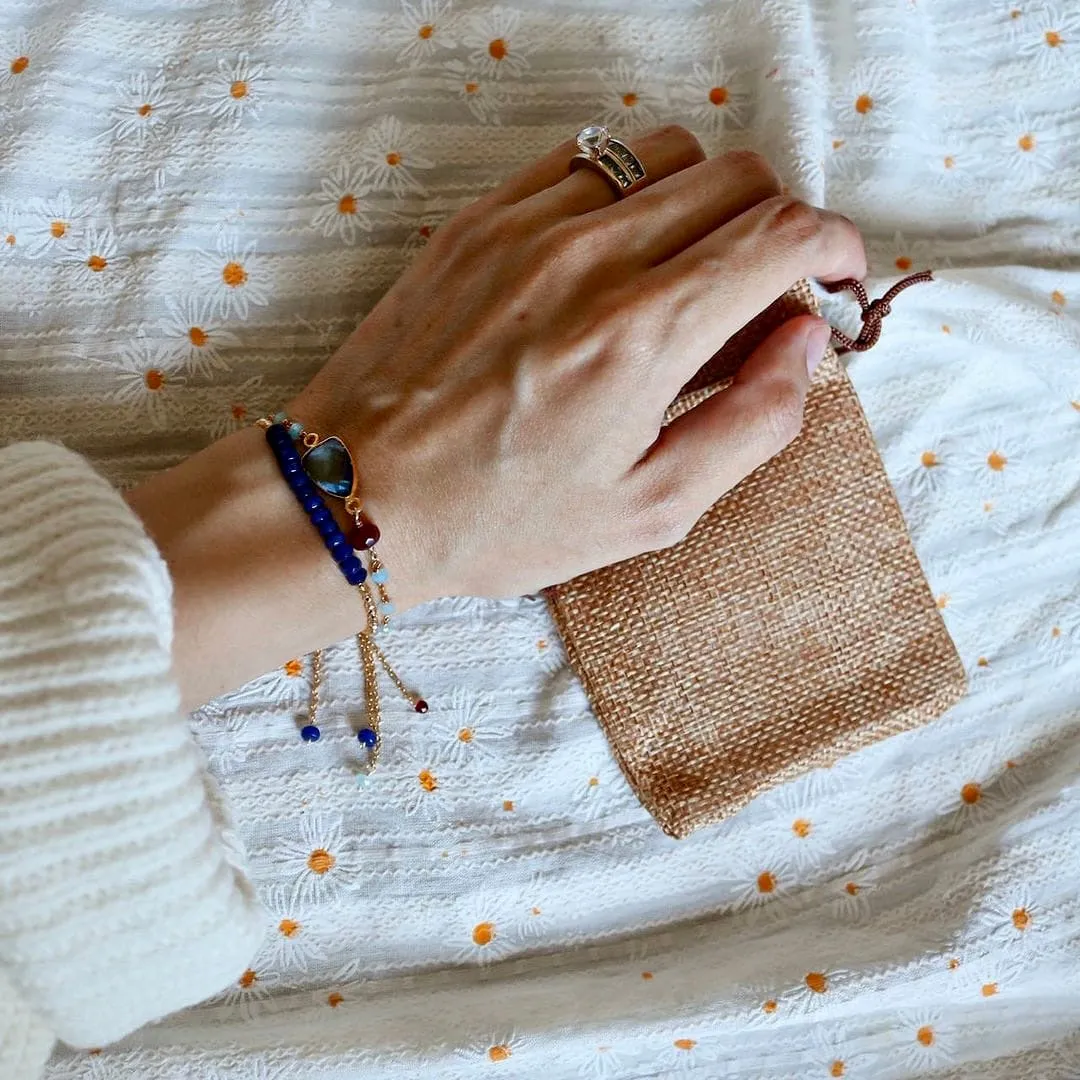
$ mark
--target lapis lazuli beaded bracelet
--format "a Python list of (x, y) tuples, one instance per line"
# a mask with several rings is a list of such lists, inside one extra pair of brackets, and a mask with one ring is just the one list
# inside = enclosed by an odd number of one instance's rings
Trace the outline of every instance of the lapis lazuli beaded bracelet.
[[(374, 549), (381, 532), (364, 514), (358, 491), (358, 473), (347, 445), (337, 436), (322, 437), (304, 429), (303, 425), (281, 412), (259, 421), (283, 477), (348, 583), (359, 590), (369, 626), (356, 637), (364, 677), (366, 725), (357, 731), (356, 738), (367, 754), (357, 779), (360, 784), (375, 767), (381, 748), (381, 705), (376, 664), (380, 664), (400, 692), (420, 714), (429, 711), (427, 701), (407, 688), (374, 640), (375, 630), (388, 624), (393, 608), (386, 586), (390, 577)], [(302, 740), (315, 743), (322, 736), (317, 720), (324, 666), (323, 650), (313, 653), (311, 688), (307, 722), (300, 730)], [(343, 531), (319, 492), (344, 500), (345, 508), (353, 523)], [(361, 561), (366, 554), (368, 569)], [(304, 447), (303, 454), (297, 448), (298, 443)]]

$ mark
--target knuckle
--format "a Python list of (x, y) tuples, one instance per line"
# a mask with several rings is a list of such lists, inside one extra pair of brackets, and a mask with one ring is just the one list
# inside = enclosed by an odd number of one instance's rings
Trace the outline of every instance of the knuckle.
[(792, 379), (774, 378), (761, 388), (759, 418), (768, 444), (776, 452), (790, 444), (800, 433), (803, 421), (804, 396), (800, 387)]
[(750, 179), (756, 187), (769, 191), (774, 195), (781, 195), (782, 187), (779, 177), (767, 159), (756, 151), (745, 149), (730, 150), (723, 155), (723, 163), (729, 168)]
[(581, 270), (594, 261), (598, 252), (604, 249), (605, 224), (600, 220), (598, 215), (586, 215), (557, 223), (543, 233), (538, 240), (538, 257), (561, 273), (570, 270)]
[(771, 230), (780, 235), (786, 244), (793, 247), (800, 247), (816, 243), (823, 233), (823, 219), (818, 209), (801, 200), (786, 196), (780, 196), (772, 200), (770, 223)]
[(677, 124), (669, 124), (658, 129), (653, 135), (656, 140), (670, 145), (675, 151), (677, 156), (689, 162), (694, 163), (705, 160), (706, 155), (697, 137), (684, 126)]
[(634, 516), (636, 545), (642, 550), (654, 551), (669, 548), (684, 540), (695, 523), (695, 518), (684, 495), (675, 488), (668, 486), (660, 490), (655, 491), (646, 499), (643, 508)]

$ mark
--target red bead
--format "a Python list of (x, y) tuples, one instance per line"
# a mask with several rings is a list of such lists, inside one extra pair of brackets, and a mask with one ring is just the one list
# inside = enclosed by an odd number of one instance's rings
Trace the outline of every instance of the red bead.
[(346, 534), (349, 541), (355, 550), (364, 550), (373, 547), (378, 541), (380, 537), (380, 531), (376, 525), (365, 517), (361, 516), (359, 522), (350, 526)]
[(428, 703), (423, 699), (418, 699), (415, 703), (414, 708), (417, 713), (426, 714), (429, 710)]

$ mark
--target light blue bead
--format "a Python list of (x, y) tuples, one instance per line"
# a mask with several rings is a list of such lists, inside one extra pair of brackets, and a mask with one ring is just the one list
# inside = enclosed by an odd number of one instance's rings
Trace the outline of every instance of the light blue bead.
[(394, 613), (395, 609), (393, 603), (389, 602), (379, 603), (379, 610), (382, 614), (389, 615)]
[(302, 424), (295, 422), (289, 426), (288, 431), (290, 437), (297, 441), (302, 435), (304, 430)]
[(287, 415), (284, 411), (280, 411), (275, 413), (273, 417), (273, 422), (279, 424), (284, 423), (287, 419)]
[(355, 784), (358, 789), (362, 789), (366, 787), (368, 783), (368, 776), (364, 773), (357, 773), (355, 780)]
[(381, 567), (371, 574), (371, 580), (376, 584), (384, 584), (388, 582), (389, 578), (389, 574), (385, 567)]

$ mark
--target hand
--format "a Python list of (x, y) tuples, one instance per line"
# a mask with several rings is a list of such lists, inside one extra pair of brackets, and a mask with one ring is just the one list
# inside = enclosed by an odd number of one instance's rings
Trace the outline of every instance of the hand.
[(534, 591), (591, 569), (679, 541), (717, 498), (797, 436), (810, 368), (822, 357), (829, 331), (819, 318), (800, 316), (776, 331), (755, 353), (731, 387), (660, 431), (665, 408), (724, 341), (800, 278), (864, 277), (866, 270), (862, 239), (850, 221), (784, 196), (776, 175), (760, 156), (740, 151), (707, 162), (697, 141), (682, 128), (667, 128), (635, 141), (652, 185), (618, 203), (604, 179), (588, 169), (566, 175), (574, 144), (565, 144), (450, 220), (289, 410), (314, 431), (342, 434), (357, 455), (366, 509), (383, 531), (380, 552), (391, 569), (398, 607), (449, 594), (502, 596)]
[[(392, 575), (393, 598), (399, 610), (443, 594), (512, 595), (539, 589), (593, 568), (678, 541), (718, 497), (796, 437), (811, 368), (824, 351), (829, 329), (820, 318), (800, 315), (776, 331), (748, 361), (732, 385), (661, 430), (665, 407), (724, 341), (800, 278), (862, 278), (866, 271), (862, 240), (850, 221), (784, 196), (773, 170), (755, 154), (736, 152), (707, 162), (696, 140), (682, 128), (668, 128), (633, 141), (652, 184), (618, 203), (605, 180), (588, 169), (566, 175), (574, 144), (566, 143), (450, 220), (288, 411), (310, 430), (343, 436), (357, 460), (365, 509), (383, 532), (378, 548)], [(280, 477), (260, 431), (248, 428), (133, 490), (129, 497), (170, 565), (175, 593), (174, 665), (188, 705), (195, 705), (282, 662), (363, 628), (362, 605), (343, 581)]]

